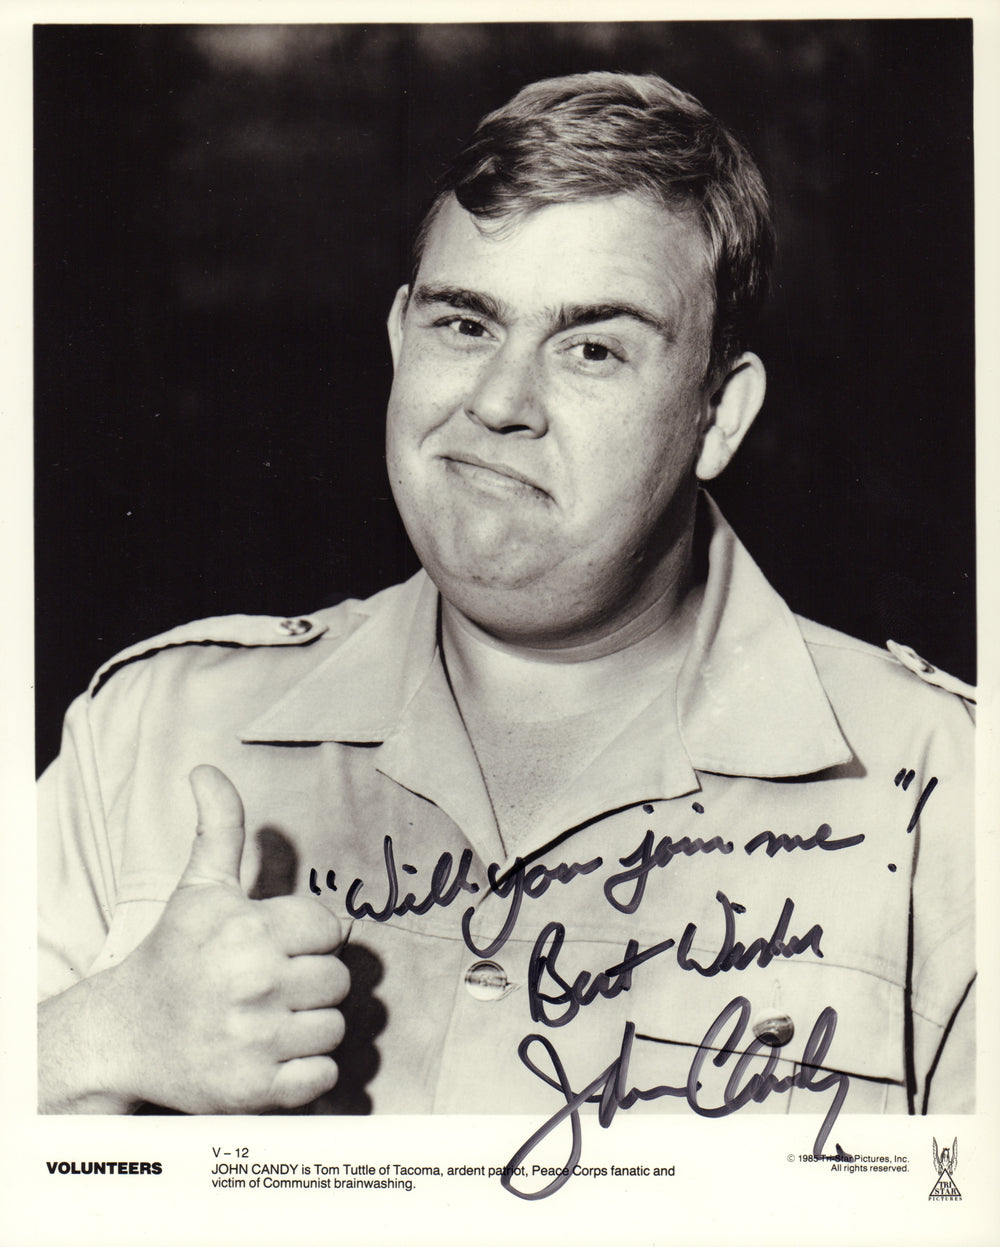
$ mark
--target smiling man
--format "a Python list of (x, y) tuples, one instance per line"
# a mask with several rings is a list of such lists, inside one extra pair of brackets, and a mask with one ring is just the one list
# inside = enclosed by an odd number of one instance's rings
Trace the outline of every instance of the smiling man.
[(966, 1111), (972, 1105), (971, 692), (898, 645), (879, 650), (792, 615), (699, 486), (723, 471), (762, 405), (764, 366), (747, 347), (773, 247), (767, 197), (751, 157), (696, 101), (657, 78), (598, 73), (534, 83), (486, 120), (450, 170), (417, 238), (411, 281), (397, 292), (388, 321), (395, 375), (388, 408), (387, 461), (394, 496), (424, 570), (406, 584), (294, 620), (230, 617), (189, 624), (113, 658), (67, 715), (63, 753), (43, 779), (40, 1062), (43, 1110), (129, 1112), (147, 1103), (186, 1112), (536, 1111), (548, 1117), (611, 1068), (623, 1086), (657, 1090), (642, 1111)]

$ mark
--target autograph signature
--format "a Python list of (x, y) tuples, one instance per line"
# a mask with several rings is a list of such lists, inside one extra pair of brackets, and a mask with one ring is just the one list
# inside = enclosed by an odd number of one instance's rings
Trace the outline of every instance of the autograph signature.
[[(724, 1007), (708, 1029), (693, 1058), (684, 1086), (629, 1087), (629, 1068), (635, 1036), (635, 1023), (626, 1021), (619, 1054), (611, 1064), (579, 1091), (573, 1090), (557, 1051), (549, 1038), (535, 1033), (524, 1037), (517, 1051), (522, 1062), (535, 1075), (563, 1096), (565, 1103), (524, 1142), (504, 1168), (501, 1184), (512, 1194), (530, 1201), (553, 1195), (572, 1177), (582, 1154), (581, 1106), (596, 1102), (599, 1126), (609, 1128), (618, 1109), (628, 1110), (637, 1103), (669, 1096), (684, 1099), (695, 1114), (716, 1119), (733, 1114), (749, 1103), (761, 1103), (772, 1094), (784, 1094), (796, 1088), (818, 1093), (834, 1088), (833, 1098), (814, 1141), (813, 1156), (819, 1157), (846, 1098), (850, 1083), (848, 1074), (821, 1070), (837, 1026), (837, 1012), (831, 1007), (824, 1008), (815, 1022), (794, 1073), (780, 1078), (774, 1073), (780, 1058), (780, 1049), (755, 1037), (739, 1055), (736, 1050), (744, 1038), (751, 1011), (750, 1001), (738, 995)], [(567, 1161), (547, 1184), (536, 1190), (520, 1189), (515, 1183), (516, 1172), (543, 1139), (568, 1120), (571, 1137)], [(707, 1105), (700, 1098), (702, 1069), (709, 1057), (718, 1068), (737, 1057), (719, 1105)], [(751, 1062), (769, 1047), (770, 1055), (762, 1072), (750, 1074)], [(532, 1049), (538, 1045), (551, 1063), (551, 1074), (537, 1064)], [(732, 1020), (734, 1026), (720, 1047), (719, 1036)]]

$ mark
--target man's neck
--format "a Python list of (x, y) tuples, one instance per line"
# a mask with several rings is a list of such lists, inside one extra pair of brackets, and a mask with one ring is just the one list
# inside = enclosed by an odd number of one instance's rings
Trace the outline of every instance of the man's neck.
[(701, 597), (700, 586), (668, 601), (662, 600), (601, 642), (554, 650), (515, 646), (490, 636), (444, 601), (442, 609), (442, 642), (445, 662), (453, 692), (479, 763), (504, 849), (515, 853), (527, 839), (533, 840), (564, 794), (603, 751), (663, 689), (672, 687), (690, 640)]
[(481, 715), (513, 723), (550, 722), (632, 702), (656, 671), (677, 668), (686, 653), (701, 597), (701, 587), (686, 587), (680, 594), (674, 585), (644, 611), (599, 639), (553, 649), (507, 643), (490, 635), (447, 602), (442, 601), (442, 635), (445, 660), (454, 692), (463, 712), (476, 708)]

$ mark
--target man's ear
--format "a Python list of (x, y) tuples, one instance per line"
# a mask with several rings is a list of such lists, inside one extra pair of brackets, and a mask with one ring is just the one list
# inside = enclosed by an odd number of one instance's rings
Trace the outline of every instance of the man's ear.
[(746, 351), (732, 364), (710, 398), (709, 415), (696, 468), (697, 479), (704, 481), (711, 480), (720, 474), (730, 461), (761, 407), (766, 389), (766, 375), (763, 363), (757, 355)]
[(397, 291), (388, 316), (387, 325), (391, 353), (394, 369), (397, 365), (401, 347), (403, 331), (403, 322), (409, 298), (409, 285), (403, 285)]

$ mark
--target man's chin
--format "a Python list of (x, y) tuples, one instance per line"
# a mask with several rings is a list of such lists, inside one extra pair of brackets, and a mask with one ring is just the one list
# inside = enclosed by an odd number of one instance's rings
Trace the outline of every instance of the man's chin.
[(466, 606), (490, 605), (504, 615), (510, 612), (517, 614), (531, 613), (531, 602), (545, 596), (545, 569), (529, 564), (515, 564), (500, 556), (484, 555), (473, 560), (440, 560), (421, 557), (421, 562), (445, 599), (467, 614)]
[(594, 605), (577, 593), (559, 591), (541, 571), (477, 565), (468, 575), (462, 576), (433, 567), (426, 567), (446, 602), (485, 633), (505, 643), (542, 649), (562, 647), (586, 640), (596, 623)]

